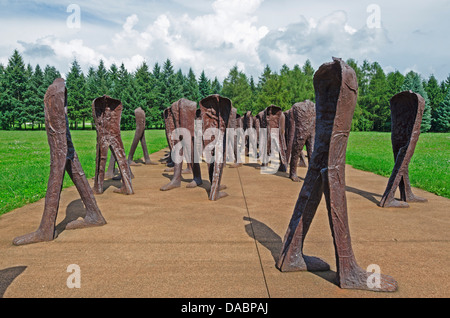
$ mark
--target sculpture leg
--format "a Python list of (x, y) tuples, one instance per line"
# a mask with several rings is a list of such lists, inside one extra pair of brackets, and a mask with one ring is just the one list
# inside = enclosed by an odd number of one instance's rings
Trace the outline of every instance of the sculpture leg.
[(191, 144), (192, 153), (191, 158), (192, 165), (193, 181), (189, 183), (186, 187), (189, 188), (195, 188), (198, 186), (202, 185), (203, 183), (201, 175), (201, 170), (200, 163), (196, 163), (195, 161), (196, 157), (194, 153), (195, 152), (194, 143), (194, 139), (193, 137)]
[(107, 170), (105, 174), (105, 179), (113, 179), (115, 174), (115, 168), (116, 160), (113, 154), (111, 154), (111, 155)]
[(220, 199), (228, 196), (228, 194), (224, 192), (220, 192), (228, 187), (224, 186), (226, 185), (221, 185), (221, 178), (223, 170), (223, 162), (222, 164), (215, 162), (208, 164), (209, 179), (211, 185), (211, 189), (209, 195), (209, 200), (214, 201), (216, 201)]
[(145, 131), (142, 135), (142, 136), (141, 140), (140, 140), (143, 151), (145, 163), (147, 165), (158, 165), (158, 163), (152, 161), (149, 155), (149, 154), (146, 141), (145, 138)]
[(62, 188), (65, 170), (67, 147), (66, 135), (55, 133), (53, 134), (48, 134), (48, 141), (49, 141), (51, 161), (50, 166), (50, 171), (45, 200), (45, 205), (43, 215), (38, 229), (34, 232), (18, 237), (13, 240), (13, 245), (22, 245), (46, 241), (52, 241), (55, 237), (55, 224), (59, 207), (60, 195)]
[[(93, 192), (96, 194), (102, 194), (103, 192), (103, 186), (105, 175), (105, 170), (108, 152), (109, 145), (106, 143), (101, 144), (97, 143), (97, 156), (96, 169), (94, 181)], [(113, 154), (110, 156), (113, 157)]]
[(302, 151), (305, 144), (305, 139), (301, 138), (296, 138), (294, 141), (291, 157), (289, 174), (289, 178), (293, 181), (295, 182), (299, 182), (301, 181), (297, 174), (297, 170), (298, 162), (303, 151)]
[(399, 201), (395, 199), (395, 193), (401, 182), (403, 177), (404, 165), (405, 158), (407, 147), (406, 145), (398, 150), (394, 167), (391, 175), (388, 181), (387, 187), (379, 204), (377, 204), (381, 207), (388, 207), (405, 208), (409, 207), (408, 203), (403, 201)]
[(401, 200), (407, 202), (412, 202), (421, 203), (428, 202), (427, 198), (420, 197), (413, 194), (410, 183), (408, 170), (407, 169), (399, 185), (400, 192), (401, 196)]
[(138, 164), (133, 161), (133, 157), (136, 150), (138, 144), (141, 139), (143, 134), (143, 130), (138, 128), (137, 127), (135, 134), (130, 150), (128, 156), (128, 165), (133, 166), (138, 166)]
[(391, 277), (380, 273), (380, 287), (370, 288), (367, 283), (368, 279), (373, 273), (364, 270), (358, 266), (352, 248), (348, 220), (346, 199), (345, 192), (345, 182), (342, 183), (345, 168), (345, 164), (331, 168), (322, 170), (322, 177), (324, 181), (324, 192), (327, 203), (328, 214), (334, 242), (336, 256), (337, 274), (337, 283), (341, 288), (352, 289), (359, 289), (377, 291), (396, 291), (398, 286), (396, 281)]
[(304, 184), (299, 195), (287, 232), (285, 236), (281, 254), (276, 265), (279, 270), (283, 272), (298, 271), (326, 271), (330, 269), (329, 265), (319, 258), (307, 256), (303, 254), (303, 245), (305, 237), (308, 231), (322, 197), (322, 177), (319, 169), (310, 169), (307, 173)]
[(82, 168), (76, 153), (73, 160), (67, 160), (66, 166), (66, 170), (71, 178), (77, 189), (80, 195), (82, 201), (86, 209), (86, 216), (81, 220), (76, 220), (69, 223), (66, 227), (67, 230), (97, 226), (100, 226), (106, 224), (106, 222), (101, 213), (100, 209), (99, 209), (92, 190), (90, 187), (87, 179)]
[(170, 182), (159, 189), (162, 191), (167, 191), (171, 190), (175, 188), (179, 188), (181, 185), (182, 166), (183, 162), (182, 161), (179, 163), (175, 163), (175, 165), (173, 169), (174, 173)]
[(114, 190), (115, 193), (120, 193), (130, 195), (134, 193), (131, 182), (132, 177), (130, 168), (128, 164), (126, 156), (122, 146), (116, 146), (116, 143), (112, 143), (110, 147), (117, 161), (121, 176), (122, 184), (121, 188)]

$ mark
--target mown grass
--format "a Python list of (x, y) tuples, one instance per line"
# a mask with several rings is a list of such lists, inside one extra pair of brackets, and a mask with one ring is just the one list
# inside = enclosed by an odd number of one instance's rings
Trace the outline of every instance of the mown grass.
[[(48, 181), (50, 160), (49, 148), (45, 131), (0, 131), (0, 215), (7, 212), (38, 200), (45, 196)], [(410, 164), (410, 178), (412, 185), (444, 197), (450, 198), (450, 134), (421, 134), (415, 153)], [(390, 138), (390, 133), (360, 132), (351, 132), (347, 152), (347, 163), (358, 169), (372, 172), (386, 177), (390, 176), (394, 163)], [(95, 171), (96, 131), (80, 131), (72, 130), (72, 138), (83, 168), (88, 178), (93, 178)], [(156, 152), (167, 146), (164, 130), (146, 130), (146, 138), (150, 153)], [(134, 131), (122, 131), (122, 137), (127, 154), (134, 137)], [(143, 157), (142, 149), (139, 144), (135, 154), (135, 159)], [(73, 186), (70, 179), (67, 175), (64, 179), (64, 187)]]
[[(412, 186), (423, 189), (429, 192), (445, 197), (450, 198), (450, 133), (442, 134), (426, 133), (428, 134), (421, 134), (409, 166), (410, 181)], [(394, 164), (394, 159), (391, 142), (391, 133), (363, 132), (351, 132), (348, 145), (346, 162), (357, 169), (368, 171), (387, 177), (391, 175)]]
[[(38, 200), (45, 196), (50, 169), (50, 155), (46, 132), (42, 131), (0, 131), (0, 215), (7, 212)], [(96, 141), (96, 131), (82, 131), (72, 130), (71, 134), (74, 145), (84, 171), (88, 178), (94, 177), (95, 173)], [(146, 139), (149, 152), (152, 153), (165, 148), (167, 144), (164, 130), (146, 130)], [(134, 131), (121, 131), (125, 151), (128, 155), (134, 136)], [(138, 145), (134, 157), (136, 159), (143, 157), (142, 147)], [(63, 187), (69, 187), (74, 185), (66, 173)]]

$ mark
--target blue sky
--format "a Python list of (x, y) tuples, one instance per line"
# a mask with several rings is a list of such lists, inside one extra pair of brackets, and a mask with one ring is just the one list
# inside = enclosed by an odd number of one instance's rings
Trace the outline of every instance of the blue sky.
[[(413, 70), (420, 73), (427, 79), (432, 73), (440, 80), (444, 80), (450, 73), (450, 43), (448, 33), (450, 29), (450, 0), (410, 1), (400, 0), (360, 1), (356, 0), (340, 1), (266, 0), (192, 0), (149, 1), (135, 0), (109, 2), (96, 0), (90, 1), (62, 1), (46, 0), (24, 1), (0, 0), (0, 63), (6, 64), (14, 49), (18, 49), (22, 54), (26, 63), (56, 66), (64, 75), (75, 57), (85, 71), (103, 58), (106, 65), (123, 63), (132, 72), (145, 61), (152, 67), (155, 62), (162, 64), (169, 57), (176, 69), (181, 68), (185, 73), (190, 66), (198, 76), (203, 69), (209, 78), (216, 76), (222, 80), (234, 64), (247, 74), (258, 78), (267, 64), (276, 72), (285, 64), (292, 68), (295, 64), (302, 65), (309, 58), (316, 69), (323, 63), (330, 61), (333, 55), (344, 59), (353, 58), (361, 63), (365, 60), (379, 62), (386, 72), (397, 70), (403, 73)], [(70, 28), (66, 20), (74, 13), (66, 11), (71, 3), (80, 7), (80, 28)]]

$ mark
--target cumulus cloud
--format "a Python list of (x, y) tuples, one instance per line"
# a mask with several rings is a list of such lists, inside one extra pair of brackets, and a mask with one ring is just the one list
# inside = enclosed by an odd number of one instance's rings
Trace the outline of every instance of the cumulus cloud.
[(308, 59), (317, 65), (329, 60), (332, 56), (339, 57), (346, 59), (350, 58), (363, 59), (378, 53), (390, 42), (385, 29), (381, 28), (368, 28), (367, 26), (357, 29), (349, 25), (346, 12), (342, 11), (336, 11), (323, 17), (317, 21), (309, 20), (302, 16), (298, 22), (289, 25), (282, 29), (270, 31), (260, 42), (258, 52), (262, 61), (276, 68), (280, 68), (283, 64), (292, 65), (297, 64), (301, 65)]

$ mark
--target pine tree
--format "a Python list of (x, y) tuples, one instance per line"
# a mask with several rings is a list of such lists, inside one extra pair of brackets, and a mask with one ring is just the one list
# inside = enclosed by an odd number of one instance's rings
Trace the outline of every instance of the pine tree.
[(433, 120), (434, 127), (435, 127), (437, 132), (450, 132), (450, 90), (449, 90), (446, 96), (436, 110), (436, 116)]
[(222, 90), (222, 86), (219, 80), (215, 77), (211, 84), (211, 94), (218, 94), (220, 95)]
[(202, 71), (200, 76), (198, 84), (199, 94), (200, 99), (202, 99), (210, 95), (212, 91), (211, 83), (210, 82), (206, 76), (204, 71)]
[(200, 96), (199, 88), (199, 84), (197, 81), (195, 74), (191, 68), (190, 67), (188, 72), (187, 77), (184, 81), (183, 88), (183, 94), (182, 94), (184, 98), (197, 102), (199, 100)]
[(230, 99), (233, 105), (237, 110), (239, 114), (243, 114), (250, 108), (251, 104), (251, 92), (249, 83), (247, 78), (245, 74), (238, 70), (237, 66), (234, 66), (230, 71), (228, 76), (225, 78), (222, 89), (222, 95)]
[(44, 105), (43, 101), (46, 90), (43, 84), (44, 82), (44, 75), (38, 63), (35, 68), (34, 73), (31, 69), (26, 73), (32, 73), (27, 82), (26, 90), (24, 94), (24, 102), (26, 105), (27, 116), (27, 120), (31, 123), (32, 130), (36, 124), (40, 126), (45, 121), (44, 110)]
[(2, 110), (2, 124), (4, 129), (14, 129), (17, 122), (19, 122), (20, 110), (24, 99), (23, 95), (26, 89), (26, 85), (27, 79), (25, 65), (22, 57), (16, 49), (10, 58), (9, 58), (7, 66), (4, 73), (4, 92), (2, 100), (0, 102), (0, 106)]
[(80, 120), (85, 121), (85, 117), (84, 119), (83, 116), (86, 112), (83, 108), (87, 107), (85, 100), (86, 88), (86, 84), (84, 75), (79, 64), (75, 59), (72, 63), (71, 67), (67, 76), (66, 82), (67, 92), (68, 90), (67, 99), (67, 113), (70, 123), (75, 126), (75, 129), (78, 129), (78, 123)]
[(371, 75), (366, 94), (361, 100), (369, 116), (369, 120), (373, 122), (373, 129), (376, 131), (390, 131), (390, 111), (389, 102), (390, 98), (389, 93), (389, 89), (384, 71), (379, 64), (375, 62), (371, 66)]
[(420, 94), (424, 98), (425, 102), (425, 108), (422, 120), (421, 132), (428, 132), (431, 127), (431, 109), (427, 93), (423, 88), (422, 81), (419, 74), (415, 73), (414, 71), (410, 71), (405, 77), (405, 80), (401, 90), (405, 91), (410, 90), (415, 93)]
[(424, 88), (427, 93), (430, 103), (431, 110), (432, 124), (431, 131), (437, 131), (435, 126), (434, 123), (436, 123), (436, 116), (437, 116), (436, 112), (438, 108), (444, 99), (445, 96), (441, 89), (437, 80), (434, 75), (431, 75), (428, 81), (424, 81)]

